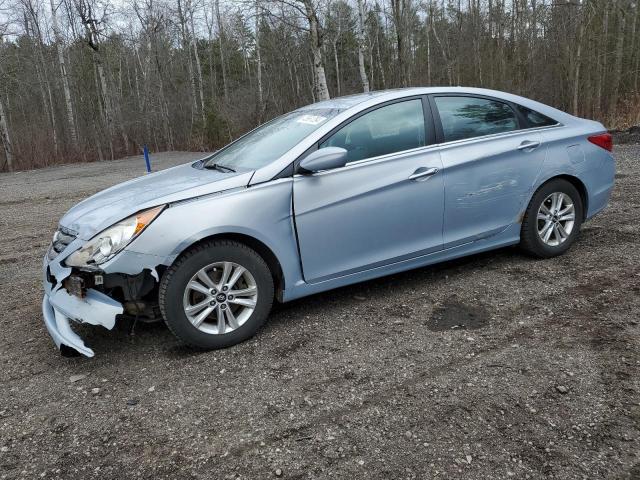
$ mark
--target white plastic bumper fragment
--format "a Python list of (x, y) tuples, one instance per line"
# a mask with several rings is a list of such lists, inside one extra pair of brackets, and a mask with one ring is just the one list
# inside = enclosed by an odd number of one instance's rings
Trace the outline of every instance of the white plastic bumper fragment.
[(80, 323), (86, 323), (94, 325), (100, 325), (110, 330), (115, 325), (116, 315), (123, 313), (123, 308), (121, 304), (101, 292), (91, 289), (87, 290), (86, 296), (82, 298), (71, 295), (65, 290), (61, 288), (44, 295), (42, 309), (46, 327), (58, 348), (63, 344), (73, 348), (85, 356), (91, 357), (95, 354), (90, 348), (86, 347), (83, 341), (70, 327), (70, 320)]

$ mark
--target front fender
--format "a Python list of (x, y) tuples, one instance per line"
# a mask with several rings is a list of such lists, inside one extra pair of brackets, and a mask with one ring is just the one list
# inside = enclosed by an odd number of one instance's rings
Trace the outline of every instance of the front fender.
[(284, 178), (262, 184), (210, 196), (172, 204), (126, 249), (131, 254), (140, 254), (155, 259), (156, 264), (171, 265), (180, 254), (199, 241), (216, 235), (237, 234), (251, 237), (268, 247), (276, 257), (281, 266), (286, 284), (293, 285), (302, 278), (292, 215), (292, 178)]

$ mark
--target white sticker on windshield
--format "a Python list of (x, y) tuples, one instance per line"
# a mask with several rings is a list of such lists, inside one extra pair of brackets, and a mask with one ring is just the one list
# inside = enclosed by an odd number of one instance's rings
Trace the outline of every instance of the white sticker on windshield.
[(297, 119), (297, 123), (301, 123), (313, 125), (317, 125), (325, 121), (326, 117), (315, 115), (304, 115)]

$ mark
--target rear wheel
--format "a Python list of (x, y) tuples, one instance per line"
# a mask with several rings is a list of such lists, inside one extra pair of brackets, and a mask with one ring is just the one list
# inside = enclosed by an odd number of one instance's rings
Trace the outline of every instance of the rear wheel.
[(160, 287), (159, 302), (163, 316), (168, 327), (180, 340), (192, 346), (205, 349), (225, 348), (252, 337), (265, 321), (271, 308), (274, 294), (274, 286), (271, 273), (266, 263), (255, 251), (240, 243), (229, 241), (212, 241), (196, 247), (183, 255), (164, 275)]
[(523, 220), (521, 231), (521, 248), (529, 254), (542, 258), (548, 258), (562, 254), (572, 245), (579, 232), (583, 216), (583, 208), (581, 196), (575, 187), (568, 181), (561, 179), (555, 179), (543, 185), (534, 195), (528, 207)]

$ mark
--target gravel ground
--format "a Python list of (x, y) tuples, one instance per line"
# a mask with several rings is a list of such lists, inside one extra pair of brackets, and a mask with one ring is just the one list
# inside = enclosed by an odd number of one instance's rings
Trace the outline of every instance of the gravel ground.
[[(198, 353), (181, 346), (162, 324), (138, 324), (133, 335), (125, 321), (110, 332), (98, 327), (81, 328), (81, 333), (97, 353), (94, 359), (60, 357), (41, 321), (40, 261), (61, 214), (85, 196), (142, 172), (141, 158), (0, 175), (0, 327), (0, 478), (114, 479), (119, 478), (365, 478), (374, 479), (427, 478), (503, 479), (507, 478), (610, 479), (640, 479), (640, 263), (637, 237), (640, 223), (640, 146), (619, 146), (617, 184), (610, 207), (585, 225), (575, 246), (563, 257), (545, 261), (532, 260), (509, 248), (336, 290), (277, 307), (268, 323), (253, 340), (223, 351)], [(173, 153), (154, 156), (155, 166), (163, 168), (199, 157), (195, 154)]]

